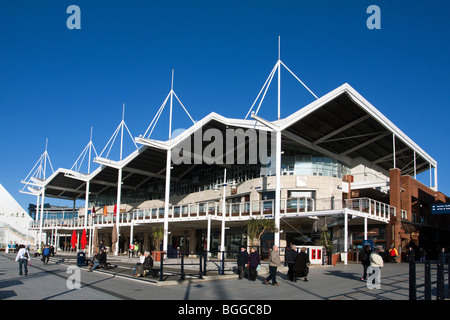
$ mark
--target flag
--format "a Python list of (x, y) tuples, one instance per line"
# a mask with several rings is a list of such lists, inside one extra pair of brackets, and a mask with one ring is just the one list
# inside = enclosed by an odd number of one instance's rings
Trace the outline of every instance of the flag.
[(114, 211), (113, 211), (116, 215), (117, 211), (117, 204), (115, 204), (114, 207)]
[(103, 211), (103, 216), (107, 216), (108, 212), (107, 207), (105, 204)]

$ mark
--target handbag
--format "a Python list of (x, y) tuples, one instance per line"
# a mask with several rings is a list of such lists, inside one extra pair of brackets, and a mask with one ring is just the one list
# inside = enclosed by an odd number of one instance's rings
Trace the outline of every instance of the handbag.
[(261, 269), (261, 265), (259, 264), (256, 269), (256, 271), (260, 271)]

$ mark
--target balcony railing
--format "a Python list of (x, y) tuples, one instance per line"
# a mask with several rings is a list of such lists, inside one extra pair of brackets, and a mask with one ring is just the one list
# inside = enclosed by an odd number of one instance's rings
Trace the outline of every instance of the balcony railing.
[(356, 198), (354, 199), (346, 199), (345, 204), (346, 208), (362, 212), (368, 213), (372, 216), (386, 220), (389, 220), (391, 215), (395, 216), (396, 212), (396, 208), (387, 204), (368, 198)]
[[(126, 213), (102, 215), (98, 215), (93, 218), (88, 218), (87, 226), (97, 225), (98, 226), (115, 224), (118, 215), (120, 224), (142, 223), (151, 222), (163, 222), (165, 207), (154, 207), (156, 208), (136, 209)], [(335, 201), (334, 198), (316, 199), (308, 197), (293, 198), (281, 199), (280, 204), (280, 213), (283, 215), (298, 214), (323, 211), (338, 210), (343, 208), (341, 201)], [(200, 203), (180, 204), (170, 206), (168, 215), (169, 221), (176, 221), (200, 219), (210, 216), (214, 218), (219, 218), (223, 217), (223, 207), (221, 202), (202, 202)], [(225, 217), (229, 219), (238, 219), (244, 217), (250, 217), (263, 216), (270, 217), (274, 212), (274, 199), (267, 200), (233, 203), (227, 203), (225, 207)], [(390, 215), (395, 213), (395, 208), (383, 203), (367, 198), (359, 198), (357, 199), (348, 199), (344, 201), (345, 208), (368, 213), (371, 215), (384, 219), (389, 219)], [(75, 219), (59, 219), (43, 220), (43, 228), (55, 227), (78, 228), (84, 227), (84, 217), (80, 217)], [(30, 228), (38, 228), (40, 221), (33, 221)]]

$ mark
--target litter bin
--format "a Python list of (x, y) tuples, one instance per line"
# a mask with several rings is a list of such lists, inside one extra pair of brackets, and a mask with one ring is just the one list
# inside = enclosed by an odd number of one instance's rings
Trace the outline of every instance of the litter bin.
[(82, 267), (80, 266), (84, 266), (86, 265), (86, 261), (85, 254), (84, 252), (78, 252), (77, 255), (77, 266)]

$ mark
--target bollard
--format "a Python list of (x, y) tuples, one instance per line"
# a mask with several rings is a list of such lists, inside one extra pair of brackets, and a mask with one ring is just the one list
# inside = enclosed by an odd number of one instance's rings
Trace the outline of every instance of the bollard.
[(220, 274), (223, 275), (224, 275), (224, 252), (222, 251), (221, 265), (220, 270)]
[(185, 280), (184, 264), (184, 254), (181, 254), (181, 276), (180, 280)]
[(203, 275), (202, 266), (203, 266), (202, 261), (202, 255), (199, 255), (199, 260), (200, 258), (199, 265), (199, 279), (203, 279)]
[(431, 300), (431, 265), (429, 260), (428, 259), (425, 263), (425, 300)]
[(416, 285), (416, 265), (414, 260), (411, 260), (409, 263), (409, 300), (417, 300)]
[(204, 261), (203, 270), (203, 275), (205, 276), (207, 275), (206, 271), (207, 263), (207, 251), (203, 251), (203, 263)]
[(160, 267), (160, 281), (163, 281), (164, 280), (163, 275), (163, 266), (164, 256), (164, 252), (161, 252)]

